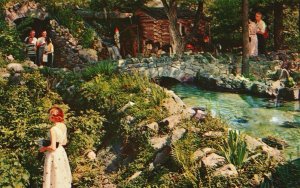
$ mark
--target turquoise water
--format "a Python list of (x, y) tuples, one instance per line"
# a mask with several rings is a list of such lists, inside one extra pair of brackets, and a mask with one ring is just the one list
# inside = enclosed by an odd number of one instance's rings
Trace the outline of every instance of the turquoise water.
[(207, 107), (213, 115), (218, 115), (227, 120), (228, 124), (234, 128), (255, 137), (259, 137), (274, 136), (286, 140), (290, 146), (283, 151), (288, 159), (300, 157), (300, 150), (299, 152), (300, 144), (300, 101), (275, 103), (275, 100), (271, 99), (260, 98), (242, 94), (238, 94), (219, 92), (207, 91), (191, 85), (178, 84), (168, 87), (168, 88), (174, 91), (177, 95), (181, 97), (186, 104), (190, 106), (196, 106)]

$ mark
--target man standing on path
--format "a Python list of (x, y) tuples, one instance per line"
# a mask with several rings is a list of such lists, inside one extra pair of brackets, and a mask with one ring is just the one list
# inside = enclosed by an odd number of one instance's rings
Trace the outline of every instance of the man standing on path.
[(264, 21), (262, 19), (262, 14), (261, 12), (257, 12), (255, 16), (256, 20), (257, 28), (258, 47), (258, 53), (259, 55), (267, 53), (265, 51), (265, 49), (266, 43), (264, 35), (266, 31), (266, 25)]
[(28, 37), (26, 37), (24, 41), (26, 45), (26, 51), (28, 58), (36, 64), (36, 48), (37, 38), (35, 36), (35, 30), (31, 30)]
[(26, 37), (24, 41), (26, 44), (26, 40), (27, 42), (29, 38), (32, 38), (32, 42), (31, 43), (35, 45), (36, 45), (37, 41), (37, 38), (35, 37), (36, 33), (35, 30), (31, 30), (28, 37)]

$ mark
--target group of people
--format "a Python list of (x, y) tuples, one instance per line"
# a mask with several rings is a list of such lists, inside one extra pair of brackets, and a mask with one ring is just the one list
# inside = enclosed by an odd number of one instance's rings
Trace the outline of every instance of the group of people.
[(31, 30), (28, 37), (25, 38), (26, 49), (27, 57), (38, 66), (47, 66), (51, 67), (53, 66), (54, 52), (54, 47), (52, 43), (52, 41), (47, 35), (47, 31), (42, 31), (40, 37), (36, 39), (36, 34), (35, 30)]
[(268, 37), (268, 33), (266, 23), (263, 21), (262, 16), (263, 16), (261, 12), (257, 12), (255, 15), (255, 21), (249, 20), (249, 45), (250, 56), (256, 56), (261, 55), (266, 53), (265, 49), (266, 43), (266, 38)]

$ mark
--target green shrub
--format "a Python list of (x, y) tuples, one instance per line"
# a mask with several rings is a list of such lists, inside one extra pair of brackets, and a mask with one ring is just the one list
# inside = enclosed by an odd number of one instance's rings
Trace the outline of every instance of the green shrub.
[(27, 170), (22, 166), (19, 159), (17, 155), (14, 151), (10, 150), (6, 150), (0, 149), (0, 187), (7, 188), (11, 187), (18, 188), (27, 187), (29, 184), (29, 174)]
[(68, 119), (69, 142), (67, 150), (71, 158), (72, 158), (85, 154), (86, 151), (91, 150), (92, 150), (99, 147), (103, 138), (105, 132), (104, 131), (103, 123), (104, 119), (99, 113), (92, 110), (90, 110), (75, 116), (73, 116)]
[[(41, 138), (45, 138), (50, 124), (49, 124), (47, 111), (53, 104), (61, 104), (61, 99), (57, 94), (47, 90), (47, 82), (37, 70), (31, 73), (24, 73), (18, 77), (14, 76), (7, 80), (0, 80), (0, 141), (1, 144), (0, 149), (11, 149), (13, 155), (17, 156), (21, 165), (30, 175), (30, 184), (41, 184), (41, 179), (43, 161), (38, 151), (39, 148), (35, 141)], [(13, 174), (12, 174), (11, 178), (15, 178)]]
[(20, 38), (20, 35), (16, 29), (17, 28), (11, 27), (10, 28), (1, 16), (0, 17), (0, 52), (1, 52), (5, 55), (13, 55), (14, 57), (15, 58), (20, 60), (24, 59), (25, 55), (24, 50), (24, 45)]
[(90, 27), (86, 27), (82, 33), (80, 37), (80, 41), (79, 41), (85, 49), (86, 48), (91, 48), (93, 44), (95, 36), (95, 34), (96, 34), (94, 29)]
[(104, 60), (106, 61), (102, 61), (87, 67), (82, 73), (83, 78), (87, 80), (88, 80), (100, 74), (108, 76), (112, 76), (117, 71), (117, 67), (116, 62), (108, 60)]

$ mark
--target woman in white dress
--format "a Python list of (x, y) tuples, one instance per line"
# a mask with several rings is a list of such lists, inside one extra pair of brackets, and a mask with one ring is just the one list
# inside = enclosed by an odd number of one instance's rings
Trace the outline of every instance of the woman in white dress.
[(42, 147), (39, 152), (46, 152), (44, 167), (43, 182), (43, 188), (71, 188), (71, 184), (72, 178), (71, 172), (67, 155), (63, 146), (67, 144), (67, 129), (64, 123), (64, 114), (62, 109), (58, 107), (52, 107), (49, 111), (49, 117), (50, 121), (54, 123), (54, 125), (50, 130), (50, 142), (51, 142), (50, 146)]
[(249, 46), (250, 56), (257, 56), (258, 54), (258, 41), (257, 34), (256, 34), (258, 29), (256, 23), (251, 21), (250, 19), (249, 22), (249, 41), (250, 39), (249, 43), (250, 47)]

